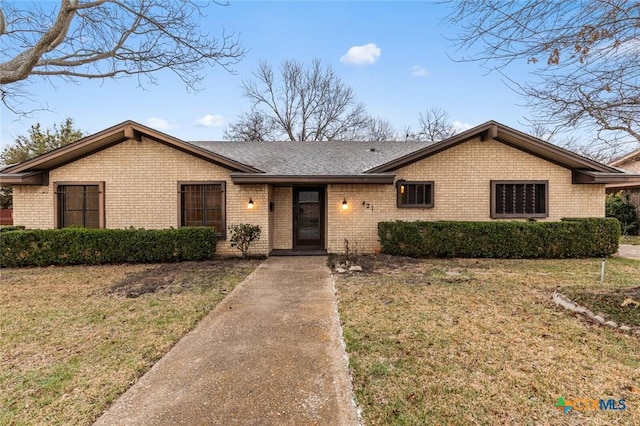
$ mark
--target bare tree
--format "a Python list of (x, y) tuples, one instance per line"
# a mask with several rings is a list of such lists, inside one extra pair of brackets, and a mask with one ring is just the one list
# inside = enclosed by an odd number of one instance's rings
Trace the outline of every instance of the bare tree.
[(590, 141), (586, 142), (580, 139), (575, 135), (571, 134), (571, 132), (563, 131), (557, 128), (552, 129), (540, 123), (534, 123), (529, 126), (528, 133), (532, 136), (545, 141), (572, 151), (597, 161), (605, 163), (611, 160), (611, 154), (608, 149), (603, 149), (598, 147), (596, 141)]
[(454, 135), (456, 132), (450, 120), (449, 114), (443, 109), (436, 107), (431, 107), (420, 113), (418, 121), (419, 121), (418, 135), (420, 140), (433, 141), (438, 141), (446, 139)]
[(277, 140), (276, 133), (277, 126), (275, 120), (257, 110), (253, 110), (242, 114), (235, 123), (231, 123), (224, 131), (224, 139), (235, 141), (273, 141)]
[[(451, 3), (455, 9), (448, 19), (463, 28), (456, 41), (462, 50), (475, 52), (459, 60), (477, 61), (503, 74), (513, 89), (525, 96), (527, 103), (536, 112), (531, 121), (557, 128), (576, 129), (595, 134), (593, 140), (586, 141), (593, 149), (613, 155), (618, 152), (634, 149), (640, 144), (640, 62), (638, 58), (640, 46), (640, 8), (637, 1), (623, 0), (593, 0), (580, 2), (545, 0), (512, 1), (494, 0), (460, 0)], [(530, 81), (520, 82), (509, 79), (507, 69), (510, 64), (527, 64), (530, 68)]]
[(218, 39), (201, 30), (198, 19), (203, 16), (206, 7), (215, 2), (162, 0), (61, 0), (58, 7), (46, 2), (3, 2), (0, 11), (0, 34), (2, 41), (0, 72), (0, 84), (2, 100), (8, 108), (18, 112), (15, 108), (19, 98), (24, 92), (24, 85), (35, 76), (47, 78), (58, 77), (73, 81), (82, 78), (115, 78), (136, 74), (141, 84), (143, 75), (149, 84), (155, 83), (154, 73), (163, 69), (169, 69), (179, 76), (189, 90), (197, 90), (204, 76), (201, 72), (205, 65), (219, 65), (228, 70), (241, 59), (245, 51), (234, 35), (223, 32)]
[(268, 63), (262, 62), (257, 71), (253, 73), (253, 79), (243, 81), (243, 95), (251, 102), (253, 109), (251, 113), (241, 116), (237, 123), (231, 124), (225, 133), (226, 138), (237, 140), (244, 138), (243, 131), (255, 124), (258, 118), (255, 114), (263, 116), (263, 121), (269, 125), (269, 138), (302, 141), (352, 140), (366, 129), (371, 119), (365, 112), (364, 106), (358, 102), (352, 89), (343, 83), (330, 67), (323, 67), (319, 60), (314, 60), (308, 68), (293, 60), (285, 60), (280, 67), (280, 74), (276, 75)]
[(365, 135), (363, 140), (370, 141), (391, 141), (396, 139), (396, 131), (394, 127), (388, 120), (381, 118), (371, 118), (368, 126), (365, 130)]
[(419, 114), (418, 121), (418, 127), (416, 131), (407, 126), (403, 132), (403, 140), (410, 141), (441, 141), (455, 135), (456, 130), (450, 120), (449, 115), (445, 110), (437, 107), (431, 107)]

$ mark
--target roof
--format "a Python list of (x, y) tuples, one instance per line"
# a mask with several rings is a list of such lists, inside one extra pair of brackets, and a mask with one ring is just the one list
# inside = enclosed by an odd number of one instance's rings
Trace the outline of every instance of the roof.
[(426, 142), (358, 142), (354, 141), (344, 142), (331, 141), (326, 142), (190, 142), (199, 147), (261, 170), (268, 174), (279, 175), (353, 175), (365, 173), (371, 169), (421, 149), (431, 144)]
[(627, 163), (632, 162), (640, 162), (640, 148), (638, 149), (630, 152), (614, 160), (610, 163), (609, 164), (610, 166), (619, 167)]
[[(77, 141), (18, 164), (12, 165), (2, 170), (0, 176), (7, 175), (15, 175), (26, 172), (47, 171), (56, 168), (112, 146), (126, 140), (140, 140), (142, 135), (161, 143), (211, 162), (216, 163), (231, 170), (249, 172), (259, 172), (259, 170), (252, 168), (233, 160), (221, 156), (164, 133), (155, 130), (133, 121), (124, 122), (83, 138)], [(3, 183), (13, 183), (2, 180)]]
[(574, 183), (600, 183), (623, 182), (633, 178), (638, 179), (640, 175), (628, 173), (617, 168), (599, 163), (496, 122), (490, 121), (440, 142), (354, 142), (350, 141), (312, 142), (187, 142), (132, 121), (126, 121), (68, 145), (0, 171), (0, 183), (17, 184), (46, 185), (48, 171), (109, 147), (126, 140), (140, 140), (143, 136), (228, 169), (234, 183), (278, 183), (282, 184), (299, 183), (319, 184), (328, 183), (393, 183), (395, 170), (477, 137), (482, 141), (495, 140), (572, 170)]
[[(640, 170), (640, 148), (630, 152), (616, 159), (608, 164), (624, 172), (631, 173), (638, 173)], [(612, 190), (635, 189), (640, 188), (640, 175), (635, 180), (619, 183), (615, 182), (606, 184), (607, 190)]]

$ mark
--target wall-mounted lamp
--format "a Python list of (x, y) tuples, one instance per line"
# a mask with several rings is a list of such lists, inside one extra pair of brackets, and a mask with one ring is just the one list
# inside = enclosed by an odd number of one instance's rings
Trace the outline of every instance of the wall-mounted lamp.
[(346, 200), (346, 198), (344, 198), (342, 204), (342, 209), (344, 210), (348, 209), (348, 204)]
[(252, 199), (253, 198), (250, 198), (248, 203), (247, 205), (248, 209), (253, 209), (254, 205), (254, 203)]

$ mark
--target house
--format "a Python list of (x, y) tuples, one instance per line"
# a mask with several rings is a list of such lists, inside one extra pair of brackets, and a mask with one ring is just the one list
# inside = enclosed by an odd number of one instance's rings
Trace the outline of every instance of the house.
[(623, 183), (639, 176), (588, 159), (493, 121), (491, 121), (437, 143), (409, 142), (186, 142), (129, 120), (48, 153), (0, 171), (0, 183), (14, 185), (14, 223), (29, 228), (58, 228), (72, 225), (104, 228), (162, 228), (202, 225), (214, 225), (219, 232), (218, 254), (236, 254), (228, 245), (227, 225), (245, 222), (262, 226), (262, 237), (251, 250), (254, 255), (305, 250), (343, 252), (345, 239), (361, 253), (372, 253), (378, 245), (377, 223), (392, 220), (558, 220), (564, 217), (604, 217), (605, 184)]
[[(620, 191), (624, 191), (628, 193), (630, 202), (636, 206), (637, 212), (637, 217), (640, 218), (640, 177), (634, 180), (621, 182), (613, 182), (606, 185), (606, 189), (607, 193), (615, 193)], [(639, 148), (613, 161), (609, 165), (624, 171), (635, 173), (640, 173), (640, 148)]]

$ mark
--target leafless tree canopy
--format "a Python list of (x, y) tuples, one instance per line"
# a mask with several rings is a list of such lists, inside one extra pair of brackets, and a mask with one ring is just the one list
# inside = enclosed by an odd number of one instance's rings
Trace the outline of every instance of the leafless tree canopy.
[(243, 82), (243, 94), (252, 104), (252, 111), (239, 117), (238, 121), (230, 125), (225, 134), (229, 140), (245, 140), (249, 138), (256, 140), (324, 141), (329, 140), (358, 140), (371, 123), (370, 117), (366, 114), (364, 106), (358, 102), (352, 89), (343, 83), (330, 67), (323, 67), (319, 60), (314, 60), (308, 68), (293, 59), (282, 62), (278, 75), (267, 62), (262, 62), (252, 79)]
[(409, 127), (405, 129), (403, 139), (414, 141), (441, 141), (455, 135), (456, 131), (451, 121), (448, 113), (443, 109), (436, 107), (431, 107), (419, 114), (418, 121), (418, 127), (415, 132)]
[(527, 101), (538, 115), (531, 120), (551, 127), (589, 130), (594, 132), (594, 149), (608, 150), (610, 155), (636, 148), (640, 143), (640, 6), (637, 1), (619, 0), (560, 1), (550, 0), (508, 1), (504, 0), (461, 0), (452, 2), (455, 11), (448, 18), (463, 29), (457, 41), (464, 52), (470, 52), (460, 60), (478, 61), (508, 76), (507, 66), (513, 63), (523, 64), (531, 68), (531, 80), (527, 82), (512, 81), (512, 87), (525, 96)]
[(273, 141), (277, 140), (277, 123), (270, 117), (257, 110), (254, 109), (249, 112), (243, 113), (235, 123), (231, 123), (224, 131), (224, 139), (235, 141)]
[(359, 140), (370, 141), (389, 141), (396, 140), (397, 138), (396, 130), (389, 120), (381, 118), (371, 118), (368, 127), (363, 131), (365, 132)]
[(60, 77), (73, 80), (80, 78), (115, 78), (128, 75), (146, 76), (147, 83), (155, 83), (153, 72), (168, 68), (180, 77), (188, 89), (196, 90), (203, 77), (202, 70), (205, 65), (219, 65), (228, 70), (241, 59), (245, 52), (235, 36), (224, 32), (216, 38), (201, 30), (198, 22), (208, 6), (217, 2), (205, 1), (146, 0), (61, 0), (57, 7), (48, 2), (3, 2), (0, 11), (0, 35), (2, 43), (0, 70), (0, 80), (2, 99), (9, 108), (15, 107), (23, 85), (31, 76)]

